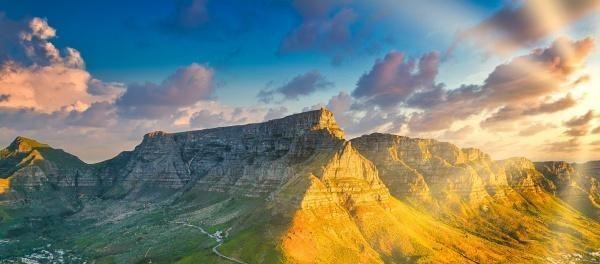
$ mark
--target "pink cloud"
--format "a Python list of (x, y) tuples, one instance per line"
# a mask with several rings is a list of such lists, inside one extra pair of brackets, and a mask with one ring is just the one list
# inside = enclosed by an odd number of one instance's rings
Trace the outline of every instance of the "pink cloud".
[[(424, 55), (419, 60), (407, 59), (404, 53), (392, 51), (385, 56), (382, 60), (377, 60), (370, 71), (359, 78), (356, 89), (351, 93), (354, 97), (366, 100), (365, 104), (373, 104), (382, 107), (392, 107), (408, 100), (411, 96), (421, 92), (429, 92), (437, 88), (435, 81), (438, 72), (439, 62), (439, 56), (435, 51)], [(415, 104), (420, 104), (421, 102), (414, 101)]]
[(16, 26), (12, 28), (14, 32), (6, 32), (15, 35), (12, 41), (18, 36), (20, 47), (26, 56), (20, 61), (10, 59), (3, 61), (0, 67), (0, 94), (6, 95), (10, 100), (0, 100), (0, 107), (25, 108), (32, 108), (38, 111), (49, 113), (63, 109), (74, 109), (82, 111), (95, 102), (114, 100), (116, 96), (107, 94), (99, 95), (90, 94), (88, 90), (91, 84), (98, 84), (102, 81), (92, 79), (90, 73), (85, 70), (85, 64), (80, 52), (72, 48), (66, 48), (62, 54), (50, 41), (56, 36), (56, 30), (49, 25), (45, 19), (35, 17), (22, 27)]
[(559, 31), (565, 27), (579, 20), (600, 10), (600, 1), (596, 0), (554, 0), (534, 1), (530, 0), (528, 1), (511, 1), (501, 9), (488, 18), (484, 20), (477, 25), (460, 33), (460, 38), (475, 42), (480, 47), (484, 47), (488, 52), (505, 54), (519, 48), (532, 46), (544, 39)]
[[(562, 101), (546, 102), (548, 97), (557, 94), (568, 92), (572, 86), (569, 81), (578, 71), (591, 53), (594, 46), (594, 39), (588, 38), (576, 41), (560, 38), (547, 48), (535, 49), (530, 54), (518, 57), (507, 63), (497, 66), (489, 75), (483, 85), (477, 85), (463, 86), (453, 90), (446, 90), (438, 102), (433, 103), (421, 113), (413, 114), (409, 122), (409, 127), (415, 131), (433, 131), (447, 128), (455, 122), (486, 111), (494, 113), (491, 119), (486, 121), (484, 125), (501, 120), (508, 120), (519, 116), (543, 114), (571, 107), (573, 103), (567, 97)], [(523, 105), (529, 105), (534, 107), (524, 108)]]

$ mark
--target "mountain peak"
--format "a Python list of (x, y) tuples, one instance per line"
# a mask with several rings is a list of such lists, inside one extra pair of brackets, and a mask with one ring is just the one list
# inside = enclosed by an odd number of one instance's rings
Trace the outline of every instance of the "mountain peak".
[(11, 151), (18, 152), (28, 152), (34, 149), (39, 148), (50, 148), (50, 146), (44, 143), (39, 142), (33, 139), (28, 138), (20, 136), (17, 136), (13, 141), (8, 147), (7, 149)]
[(308, 126), (312, 129), (315, 130), (325, 129), (337, 137), (344, 138), (344, 133), (335, 120), (334, 115), (331, 111), (324, 107), (321, 108), (317, 110), (313, 110), (292, 115), (276, 120), (271, 120), (271, 122), (276, 122), (279, 120), (286, 120), (291, 123), (295, 123), (295, 124), (303, 127)]

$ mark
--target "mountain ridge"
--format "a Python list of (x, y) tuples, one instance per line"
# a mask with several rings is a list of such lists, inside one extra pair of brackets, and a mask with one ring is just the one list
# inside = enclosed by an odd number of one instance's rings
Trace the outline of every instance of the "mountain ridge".
[[(538, 163), (522, 158), (495, 161), (478, 149), (457, 147), (451, 143), (377, 133), (346, 140), (332, 113), (325, 108), (261, 123), (176, 133), (154, 132), (146, 134), (138, 146), (103, 162), (72, 167), (55, 157), (21, 167), (4, 179), (11, 179), (1, 196), (6, 201), (18, 201), (18, 205), (7, 205), (6, 210), (17, 212), (22, 208), (34, 208), (37, 216), (64, 219), (65, 223), (44, 229), (58, 237), (64, 237), (63, 226), (75, 229), (87, 226), (79, 235), (68, 235), (68, 240), (56, 243), (79, 250), (86, 257), (114, 262), (135, 262), (149, 259), (160, 262), (172, 262), (185, 259), (219, 262), (210, 255), (196, 255), (188, 244), (176, 243), (148, 256), (147, 247), (157, 248), (164, 239), (187, 241), (190, 233), (171, 223), (187, 222), (225, 230), (230, 235), (220, 248), (225, 254), (250, 263), (316, 263), (355, 262), (363, 263), (404, 262), (523, 262), (542, 263), (565, 252), (586, 254), (600, 245), (600, 229), (597, 199), (600, 193), (594, 161), (586, 166)], [(126, 235), (132, 227), (143, 228), (144, 234), (137, 243)], [(0, 232), (10, 233), (18, 216), (6, 223), (0, 222)], [(115, 243), (128, 246), (126, 251), (106, 248)], [(26, 222), (32, 214), (28, 211), (21, 220)], [(24, 154), (35, 154), (33, 148)]]

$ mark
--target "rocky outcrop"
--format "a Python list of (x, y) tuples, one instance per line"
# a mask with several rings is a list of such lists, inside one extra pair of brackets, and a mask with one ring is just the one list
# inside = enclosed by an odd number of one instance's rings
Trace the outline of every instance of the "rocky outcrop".
[(572, 164), (572, 166), (585, 175), (592, 177), (598, 180), (600, 179), (600, 161), (588, 161), (590, 162), (583, 163), (577, 164), (579, 163)]
[(516, 158), (511, 158), (497, 162), (504, 168), (507, 179), (511, 187), (520, 191), (537, 192), (547, 191), (552, 193), (556, 188), (554, 184), (543, 176), (536, 168), (533, 162), (525, 158), (520, 157)]
[[(222, 209), (226, 215), (214, 223), (231, 225), (231, 236), (246, 228), (240, 239), (259, 242), (233, 244), (242, 252), (266, 251), (281, 254), (283, 263), (400, 263), (421, 261), (425, 263), (460, 263), (468, 260), (481, 263), (516, 262), (540, 262), (536, 257), (554, 254), (553, 250), (595, 248), (600, 244), (600, 226), (582, 216), (579, 211), (597, 219), (599, 163), (576, 165), (560, 162), (534, 163), (524, 158), (495, 161), (478, 149), (458, 147), (446, 142), (375, 133), (346, 141), (330, 110), (321, 109), (260, 123), (177, 133), (155, 132), (147, 134), (136, 148), (103, 162), (88, 165), (66, 152), (26, 138), (19, 138), (0, 153), (0, 192), (39, 194), (36, 199), (55, 198), (37, 206), (42, 208), (87, 194), (103, 198), (77, 201), (69, 211), (98, 202), (109, 208), (126, 204), (143, 205), (144, 210), (127, 212), (133, 214), (144, 212), (149, 201), (170, 207), (151, 217), (166, 217), (165, 212), (179, 214), (180, 218), (211, 213)], [(77, 194), (57, 197), (56, 193)], [(243, 210), (234, 207), (243, 203)], [(168, 196), (174, 199), (157, 199)]]
[(536, 170), (540, 172), (547, 179), (552, 182), (554, 188), (550, 190), (564, 201), (580, 211), (600, 220), (600, 184), (595, 175), (589, 173), (596, 170), (593, 169), (587, 170), (585, 165), (575, 165), (562, 161), (549, 161), (547, 162), (535, 162)]
[(87, 165), (74, 156), (33, 140), (19, 137), (7, 148), (0, 153), (0, 172), (7, 183), (12, 179), (14, 189), (33, 190), (47, 184), (60, 188), (92, 189), (106, 197), (138, 196), (153, 195), (165, 190), (173, 192), (186, 187), (199, 186), (207, 191), (227, 192), (249, 196), (257, 196), (266, 195), (283, 183), (294, 173), (294, 166), (302, 163), (323, 150), (332, 151), (342, 145), (343, 133), (335, 121), (332, 113), (324, 108), (263, 123), (177, 133), (153, 132), (145, 135), (142, 143), (130, 152), (125, 152), (110, 160), (92, 165)]
[(466, 200), (480, 201), (489, 195), (487, 189), (492, 188), (507, 186), (507, 180), (500, 167), (492, 161), (488, 155), (476, 149), (461, 149), (449, 143), (428, 139), (416, 139), (393, 135), (376, 133), (353, 139), (353, 143), (360, 153), (376, 164), (382, 179), (394, 195), (399, 198), (410, 197), (427, 200), (430, 196), (441, 198), (447, 195), (456, 195)]
[[(376, 174), (394, 197), (428, 202), (454, 197), (461, 201), (477, 204), (492, 197), (507, 199), (507, 188), (521, 192), (561, 192), (561, 188), (575, 182), (593, 197), (597, 196), (598, 182), (594, 177), (577, 177), (575, 181), (567, 175), (576, 175), (575, 169), (564, 162), (563, 167), (536, 165), (524, 158), (516, 158), (495, 162), (486, 154), (475, 148), (462, 149), (452, 144), (429, 139), (418, 139), (377, 133), (356, 138), (347, 143), (331, 112), (325, 108), (262, 123), (177, 133), (153, 132), (144, 136), (142, 143), (132, 151), (122, 153), (113, 159), (93, 165), (87, 165), (74, 156), (34, 140), (19, 137), (8, 147), (0, 152), (0, 174), (4, 180), (24, 190), (32, 190), (46, 183), (59, 188), (86, 190), (108, 197), (155, 195), (163, 190), (174, 192), (187, 188), (197, 188), (208, 191), (225, 192), (253, 197), (273, 195), (275, 191), (299, 174), (314, 175), (315, 197), (320, 189), (335, 193), (340, 187), (328, 177), (334, 171), (352, 171), (365, 160), (371, 163)], [(356, 155), (349, 155), (355, 160), (327, 173), (319, 169), (331, 167), (339, 155), (356, 151)], [(296, 197), (307, 202), (314, 198)]]
[(8, 187), (4, 190), (13, 190), (25, 194), (35, 191), (45, 190), (56, 191), (62, 188), (69, 191), (84, 192), (90, 192), (94, 193), (99, 184), (98, 180), (87, 165), (78, 158), (59, 149), (55, 149), (46, 144), (38, 142), (34, 140), (23, 137), (17, 137), (8, 147), (0, 151), (0, 175)]
[(581, 184), (588, 192), (591, 196), (590, 198), (594, 203), (598, 207), (600, 207), (600, 161), (590, 161), (585, 163), (579, 164), (573, 164), (577, 171), (578, 171), (584, 176), (584, 180)]
[(145, 135), (142, 143), (125, 158), (118, 162), (107, 162), (105, 167), (99, 169), (99, 177), (116, 185), (107, 193), (126, 194), (131, 192), (141, 194), (144, 190), (156, 188), (176, 190), (181, 188), (195, 186), (208, 191), (227, 192), (255, 197), (269, 194), (294, 174), (294, 166), (304, 162), (320, 151), (332, 149), (342, 144), (343, 133), (336, 123), (331, 112), (324, 109), (294, 115), (262, 123), (177, 133), (154, 132)]
[(311, 175), (311, 182), (303, 197), (301, 208), (308, 209), (323, 207), (341, 207), (351, 211), (358, 204), (386, 201), (390, 196), (388, 190), (379, 177), (376, 169), (373, 164), (358, 153), (352, 146), (351, 142), (346, 142), (333, 156), (332, 158), (324, 162), (321, 170), (318, 175)]
[[(510, 199), (508, 191), (560, 193), (569, 186), (577, 186), (588, 194), (593, 202), (598, 203), (598, 177), (583, 177), (576, 171), (594, 167), (590, 165), (575, 168), (566, 163), (535, 164), (524, 158), (514, 158), (496, 162), (480, 150), (472, 148), (462, 149), (452, 144), (429, 139), (418, 139), (379, 133), (362, 136), (347, 142), (332, 113), (325, 108), (262, 123), (177, 133), (153, 132), (144, 136), (142, 143), (132, 151), (122, 153), (113, 159), (93, 165), (87, 165), (74, 156), (34, 140), (19, 137), (8, 147), (0, 152), (0, 173), (6, 186), (9, 181), (15, 189), (34, 190), (48, 183), (56, 188), (75, 189), (114, 198), (137, 194), (133, 197), (159, 194), (163, 191), (172, 192), (188, 188), (237, 194), (253, 197), (277, 195), (279, 189), (299, 175), (312, 181), (307, 192), (313, 196), (292, 198), (310, 207), (326, 201), (352, 197), (350, 190), (378, 189), (382, 186), (395, 197), (430, 203), (434, 200), (444, 201), (450, 197), (458, 201), (476, 204), (492, 199)], [(381, 182), (364, 179), (357, 182), (356, 170), (361, 170), (363, 177), (378, 178)], [(341, 185), (341, 175), (346, 175)], [(340, 159), (347, 159), (342, 165)]]
[(535, 162), (535, 169), (540, 172), (549, 180), (552, 182), (557, 192), (561, 192), (582, 180), (582, 175), (570, 164), (566, 162), (562, 161), (552, 161), (548, 162)]

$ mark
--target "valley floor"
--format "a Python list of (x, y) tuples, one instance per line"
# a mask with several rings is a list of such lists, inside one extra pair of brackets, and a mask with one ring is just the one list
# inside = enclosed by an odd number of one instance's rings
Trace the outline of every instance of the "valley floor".
[[(0, 263), (150, 263), (240, 263), (277, 263), (286, 262), (282, 249), (277, 236), (287, 230), (281, 230), (281, 224), (261, 216), (263, 200), (226, 196), (220, 193), (204, 192), (189, 192), (181, 196), (156, 203), (91, 200), (86, 201), (84, 207), (74, 214), (43, 217), (33, 217), (26, 212), (2, 207), (4, 214), (11, 215), (0, 224), (0, 232), (7, 235), (0, 243)], [(439, 252), (432, 258), (406, 258), (402, 261), (385, 260), (386, 263), (406, 263), (415, 262), (438, 263), (445, 255), (451, 259), (454, 254), (461, 254), (463, 247), (443, 248), (450, 243), (464, 243), (473, 246), (498, 243), (487, 240), (483, 234), (465, 232), (444, 224), (412, 207), (400, 203), (384, 214), (395, 218), (396, 227), (385, 231), (393, 236), (431, 240), (423, 242)], [(555, 255), (531, 259), (533, 263), (600, 263), (600, 250), (587, 252), (561, 252)], [(498, 253), (526, 254), (528, 242), (524, 242), (521, 249), (503, 251), (501, 244), (496, 244)], [(362, 222), (377, 223), (372, 219), (355, 219), (357, 223)], [(361, 228), (375, 228), (368, 232), (380, 232), (377, 226), (366, 226)], [(312, 232), (320, 232), (318, 227), (311, 227)], [(487, 263), (468, 258), (472, 263)], [(372, 217), (381, 219), (381, 215)]]

